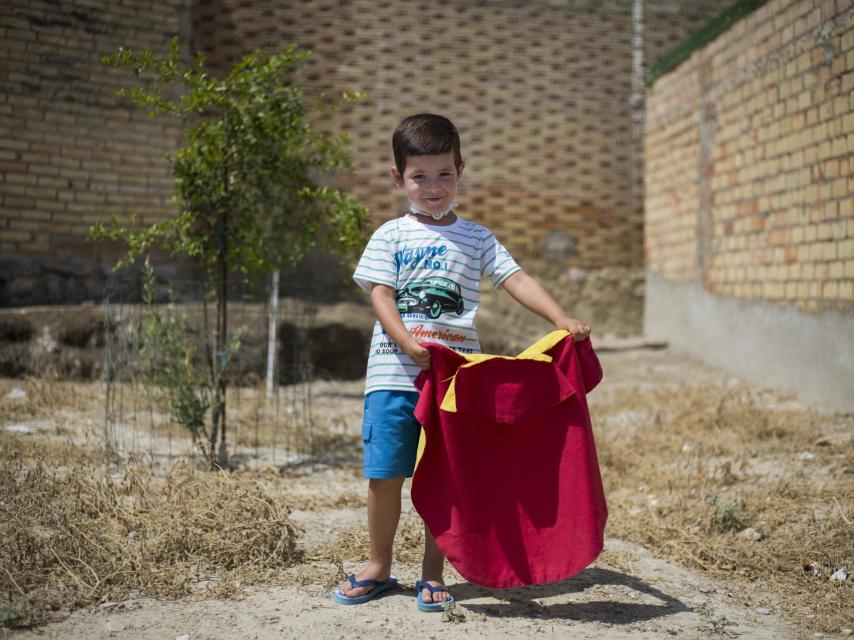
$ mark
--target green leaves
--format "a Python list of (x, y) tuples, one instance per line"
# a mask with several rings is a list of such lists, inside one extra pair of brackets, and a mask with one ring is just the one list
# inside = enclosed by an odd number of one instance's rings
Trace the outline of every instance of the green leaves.
[[(181, 44), (173, 37), (166, 57), (122, 47), (102, 61), (118, 68), (130, 68), (144, 83), (120, 90), (118, 95), (147, 110), (153, 116), (168, 115), (181, 119), (183, 146), (168, 157), (175, 180), (175, 200), (179, 210), (172, 218), (141, 228), (132, 213), (127, 224), (116, 214), (109, 225), (95, 224), (90, 236), (123, 241), (129, 248), (119, 267), (147, 253), (155, 243), (174, 253), (195, 257), (210, 270), (221, 260), (249, 277), (298, 262), (309, 249), (320, 242), (335, 253), (352, 256), (364, 240), (366, 210), (338, 188), (320, 187), (314, 180), (326, 174), (353, 170), (345, 136), (314, 131), (308, 103), (293, 78), (298, 65), (312, 54), (291, 45), (270, 56), (256, 50), (239, 61), (221, 80), (206, 72), (204, 55), (199, 54), (187, 65), (181, 60)], [(363, 98), (358, 92), (345, 92), (338, 103), (327, 100), (313, 109), (331, 109)], [(222, 247), (227, 247), (225, 256), (219, 255)], [(217, 234), (228, 234), (226, 242)]]
[[(141, 226), (133, 212), (125, 220), (115, 213), (109, 223), (97, 223), (89, 236), (124, 242), (128, 248), (117, 269), (147, 254), (155, 245), (197, 259), (205, 268), (204, 292), (215, 292), (217, 303), (215, 343), (205, 342), (208, 376), (199, 375), (197, 347), (188, 338), (187, 319), (173, 305), (159, 312), (152, 296), (147, 294), (148, 312), (142, 328), (140, 352), (146, 384), (175, 419), (190, 430), (197, 444), (207, 440), (206, 455), (213, 465), (218, 436), (220, 461), (224, 462), (226, 423), (225, 369), (239, 346), (241, 332), (229, 333), (225, 279), (237, 272), (249, 281), (283, 266), (294, 266), (318, 242), (337, 254), (353, 256), (364, 241), (366, 210), (341, 190), (317, 184), (329, 173), (352, 169), (345, 136), (315, 131), (311, 123), (322, 116), (310, 109), (293, 77), (297, 66), (311, 54), (291, 46), (271, 56), (255, 51), (236, 64), (222, 80), (207, 73), (203, 56), (197, 55), (188, 66), (182, 60), (178, 39), (171, 40), (167, 57), (160, 57), (147, 49), (140, 52), (122, 47), (102, 61), (118, 68), (130, 68), (142, 82), (117, 93), (155, 116), (168, 115), (181, 121), (182, 147), (166, 156), (175, 179), (175, 214), (148, 226)], [(335, 108), (335, 103), (326, 100), (313, 106), (314, 111)], [(212, 422), (209, 437), (203, 432), (206, 413)], [(355, 101), (361, 95), (344, 94), (343, 102)], [(150, 289), (154, 274), (146, 269)]]
[[(170, 414), (173, 419), (191, 432), (195, 441), (206, 441), (203, 432), (206, 414), (211, 405), (217, 380), (209, 380), (198, 363), (197, 347), (192, 340), (186, 315), (170, 302), (163, 310), (156, 303), (154, 292), (155, 275), (147, 260), (143, 269), (143, 295), (145, 310), (138, 329), (139, 339), (139, 364), (146, 395)], [(221, 373), (223, 367), (219, 367), (216, 372)]]

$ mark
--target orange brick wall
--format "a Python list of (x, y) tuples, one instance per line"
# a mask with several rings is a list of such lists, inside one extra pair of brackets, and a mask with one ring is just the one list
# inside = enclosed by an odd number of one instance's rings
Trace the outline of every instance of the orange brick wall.
[[(0, 5), (0, 261), (0, 281), (18, 276), (1, 296), (5, 301), (26, 300), (35, 289), (39, 301), (72, 301), (99, 296), (104, 274), (110, 269), (117, 254), (116, 248), (84, 240), (88, 229), (95, 221), (109, 218), (111, 213), (136, 211), (143, 222), (152, 222), (170, 211), (173, 182), (162, 155), (175, 148), (179, 127), (168, 119), (153, 120), (113, 96), (128, 81), (128, 73), (104, 67), (99, 58), (126, 44), (164, 51), (172, 34), (189, 38), (189, 5), (187, 0), (100, 2), (81, 0), (63, 3), (14, 0)], [(95, 277), (88, 284), (80, 279)]]
[(700, 283), (710, 293), (732, 298), (772, 301), (804, 310), (854, 309), (854, 68), (854, 7), (842, 0), (771, 0), (662, 78), (647, 93), (645, 152), (645, 247), (648, 272), (667, 281)]
[[(447, 0), (426, 5), (410, 1), (296, 1), (90, 0), (10, 0), (0, 10), (0, 306), (96, 298), (119, 248), (84, 240), (91, 224), (135, 210), (146, 223), (171, 213), (173, 183), (163, 156), (177, 145), (178, 125), (166, 118), (152, 119), (114, 97), (115, 91), (128, 83), (131, 74), (102, 66), (99, 58), (122, 45), (165, 52), (169, 38), (177, 33), (190, 48), (204, 50), (219, 69), (256, 47), (271, 51), (293, 41), (315, 52), (302, 77), (309, 91), (361, 90), (370, 97), (321, 123), (331, 130), (350, 132), (357, 173), (343, 185), (370, 208), (376, 224), (398, 213), (405, 203), (388, 178), (391, 132), (402, 116), (429, 110), (448, 114), (461, 129), (467, 168), (460, 200), (468, 215), (493, 227), (527, 268), (637, 266), (642, 262), (641, 134), (632, 123), (631, 87), (633, 29), (630, 0), (540, 0), (525, 2)], [(647, 0), (644, 4), (644, 55), (647, 62), (666, 51), (728, 4), (730, 0)]]
[[(209, 61), (221, 70), (256, 46), (268, 51), (292, 41), (316, 53), (303, 74), (308, 87), (333, 93), (345, 89), (362, 91), (370, 97), (328, 120), (328, 127), (350, 133), (357, 167), (355, 178), (342, 183), (371, 209), (375, 224), (392, 217), (405, 208), (405, 198), (394, 190), (387, 170), (392, 163), (390, 137), (400, 118), (423, 110), (448, 115), (460, 129), (467, 166), (460, 197), (461, 211), (490, 226), (529, 269), (544, 270), (550, 265), (592, 267), (642, 264), (642, 207), (639, 133), (633, 130), (630, 103), (633, 29), (630, 2), (438, 2), (429, 4), (352, 0), (347, 2), (261, 3), (221, 0), (217, 3), (196, 5), (193, 16), (194, 48), (209, 52)], [(645, 3), (645, 59), (659, 56), (715, 14), (726, 2), (652, 2)]]

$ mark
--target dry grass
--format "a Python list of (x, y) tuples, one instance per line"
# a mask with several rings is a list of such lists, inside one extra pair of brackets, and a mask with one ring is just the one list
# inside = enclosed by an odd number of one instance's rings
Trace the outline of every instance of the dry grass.
[[(637, 542), (663, 555), (718, 577), (754, 585), (743, 594), (755, 593), (799, 623), (813, 626), (817, 631), (834, 632), (853, 623), (854, 595), (851, 578), (844, 583), (829, 581), (830, 574), (839, 567), (854, 570), (854, 442), (844, 436), (852, 427), (851, 416), (821, 415), (762, 395), (745, 386), (682, 386), (644, 391), (625, 389), (612, 395), (596, 406), (597, 441), (610, 508), (609, 534)], [(634, 417), (627, 426), (625, 416)]]
[(185, 462), (177, 465), (163, 482), (150, 477), (147, 466), (129, 465), (117, 477), (107, 474), (97, 455), (82, 450), (76, 455), (67, 455), (73, 447), (58, 451), (37, 438), (22, 439), (0, 434), (0, 537), (5, 541), (0, 550), (0, 621), (12, 625), (30, 625), (47, 619), (63, 609), (122, 599), (133, 593), (155, 596), (179, 596), (206, 586), (208, 596), (240, 596), (244, 584), (279, 580), (279, 570), (301, 560), (297, 545), (298, 529), (289, 521), (289, 508), (257, 482), (231, 479), (223, 473), (201, 473)]
[[(404, 514), (399, 524), (394, 544), (394, 563), (412, 566), (421, 564), (424, 548), (424, 524), (416, 514)], [(364, 562), (368, 560), (369, 542), (367, 528), (363, 526), (356, 526), (340, 533), (337, 538), (315, 552), (313, 556), (320, 559), (333, 561), (336, 557), (351, 562)]]
[[(309, 396), (305, 384), (280, 387), (277, 398), (268, 399), (263, 387), (230, 387), (227, 391), (227, 440), (231, 451), (241, 458), (256, 456), (268, 457), (278, 452), (285, 458), (290, 454), (298, 454), (306, 457), (313, 450), (316, 456), (322, 458), (326, 452), (336, 450), (328, 440), (357, 437), (343, 433), (361, 418), (360, 407), (340, 400), (333, 392), (308, 400)], [(179, 423), (160, 405), (157, 395), (147, 394), (142, 386), (136, 388), (128, 384), (116, 384), (116, 392), (123, 395), (120, 405), (123, 415), (117, 422), (126, 426), (126, 439), (133, 430), (146, 442), (151, 438), (169, 438), (179, 443), (191, 441), (190, 431)], [(322, 389), (329, 387), (330, 383), (320, 382), (313, 385)], [(210, 413), (205, 416), (205, 429), (210, 429)], [(312, 419), (313, 412), (320, 415), (320, 419)], [(103, 413), (103, 405), (96, 408)], [(98, 393), (104, 393), (99, 386)], [(56, 393), (59, 399), (63, 393)]]
[[(104, 474), (113, 462), (98, 451), (74, 445), (57, 429), (26, 437), (0, 436), (0, 533), (9, 543), (0, 548), (0, 618), (30, 625), (71, 607), (119, 599), (133, 593), (168, 596), (208, 589), (207, 595), (238, 596), (242, 585), (282, 582), (331, 588), (344, 577), (344, 565), (365, 561), (368, 547), (364, 518), (364, 483), (357, 477), (360, 443), (356, 430), (360, 400), (349, 401), (344, 391), (316, 411), (316, 444), (326, 464), (355, 470), (351, 485), (340, 475), (328, 483), (307, 467), (235, 471), (232, 475), (198, 472), (185, 464), (173, 469), (165, 480), (149, 477), (146, 465), (132, 465), (116, 477)], [(854, 416), (841, 414), (821, 414), (772, 394), (734, 383), (706, 369), (685, 369), (666, 353), (648, 372), (627, 360), (615, 360), (602, 387), (591, 396), (593, 418), (610, 510), (608, 535), (639, 543), (657, 553), (722, 580), (747, 604), (768, 607), (815, 631), (834, 632), (854, 624), (854, 578), (842, 583), (828, 580), (838, 567), (854, 568)], [(0, 380), (0, 412), (8, 422), (47, 418), (71, 429), (75, 411), (88, 415), (101, 407), (100, 385)], [(302, 557), (296, 545), (297, 531), (288, 518), (288, 507), (323, 514), (326, 510), (352, 509), (360, 524)], [(420, 563), (424, 532), (417, 518), (405, 516), (395, 544), (396, 561), (413, 567)], [(630, 572), (633, 558), (604, 553), (600, 563)], [(26, 389), (25, 401), (5, 398), (12, 385)]]
[[(85, 384), (41, 378), (9, 379), (0, 379), (0, 414), (5, 422), (33, 419), (55, 418), (59, 413), (103, 410), (103, 386), (97, 383)], [(26, 397), (21, 399), (8, 397), (10, 392), (17, 388), (26, 392)]]

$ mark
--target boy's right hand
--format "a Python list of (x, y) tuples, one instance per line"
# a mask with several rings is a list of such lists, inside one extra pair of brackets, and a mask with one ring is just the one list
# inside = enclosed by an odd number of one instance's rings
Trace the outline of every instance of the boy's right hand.
[(414, 363), (424, 370), (429, 369), (431, 362), (431, 355), (429, 350), (422, 346), (420, 342), (414, 340), (405, 350), (406, 354), (412, 359)]

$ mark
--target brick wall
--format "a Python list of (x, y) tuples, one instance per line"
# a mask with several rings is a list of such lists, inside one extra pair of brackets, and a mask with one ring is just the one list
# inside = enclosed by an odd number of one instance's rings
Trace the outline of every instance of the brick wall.
[[(323, 0), (309, 2), (218, 0), (125, 0), (117, 2), (12, 0), (0, 7), (0, 305), (69, 301), (96, 297), (118, 248), (83, 240), (92, 222), (136, 210), (147, 223), (169, 211), (172, 182), (162, 155), (175, 147), (177, 124), (161, 117), (153, 120), (116, 99), (113, 94), (130, 79), (129, 73), (103, 67), (98, 58), (122, 45), (165, 52), (169, 37), (178, 34), (220, 69), (256, 47), (271, 51), (293, 41), (315, 52), (301, 76), (309, 91), (362, 90), (370, 97), (323, 122), (322, 127), (350, 132), (357, 173), (342, 183), (372, 210), (375, 224), (400, 212), (405, 201), (389, 180), (391, 131), (402, 117), (421, 110), (448, 114), (461, 130), (467, 167), (460, 198), (468, 215), (493, 227), (527, 268), (637, 266), (642, 262), (641, 130), (632, 121), (632, 4), (629, 0), (483, 1), (446, 0), (425, 5), (411, 1)], [(646, 62), (663, 53), (728, 4), (730, 0), (648, 0), (644, 4), (644, 53)]]
[(670, 283), (697, 283), (713, 294), (730, 298), (771, 301), (806, 311), (854, 309), (854, 89), (854, 8), (843, 0), (771, 0), (662, 78), (648, 91), (645, 148), (645, 241), (648, 272)]
[[(550, 265), (592, 267), (642, 264), (641, 170), (634, 149), (640, 149), (640, 136), (633, 130), (630, 103), (633, 29), (630, 2), (440, 2), (428, 4), (373, 1), (248, 4), (235, 0), (198, 4), (194, 10), (194, 48), (209, 52), (209, 61), (221, 70), (257, 45), (267, 52), (290, 41), (316, 52), (303, 77), (311, 88), (325, 91), (360, 90), (370, 98), (329, 119), (328, 126), (351, 134), (357, 169), (355, 178), (343, 184), (370, 208), (377, 224), (405, 209), (405, 198), (393, 189), (387, 168), (392, 164), (390, 137), (400, 118), (423, 110), (447, 114), (460, 128), (467, 168), (461, 192), (462, 211), (491, 226), (528, 268), (543, 270)], [(725, 2), (685, 3), (647, 2), (645, 56), (658, 56), (712, 16)]]
[(84, 240), (88, 229), (95, 221), (108, 219), (112, 213), (136, 211), (143, 222), (152, 222), (170, 211), (173, 182), (162, 156), (176, 147), (178, 124), (166, 118), (152, 119), (113, 96), (117, 90), (128, 83), (130, 73), (105, 67), (99, 58), (124, 45), (165, 51), (171, 35), (189, 38), (189, 0), (113, 1), (74, 0), (67, 2), (12, 0), (0, 6), (0, 244), (0, 284), (2, 304), (73, 301), (100, 297), (103, 280), (118, 254), (116, 247)]

